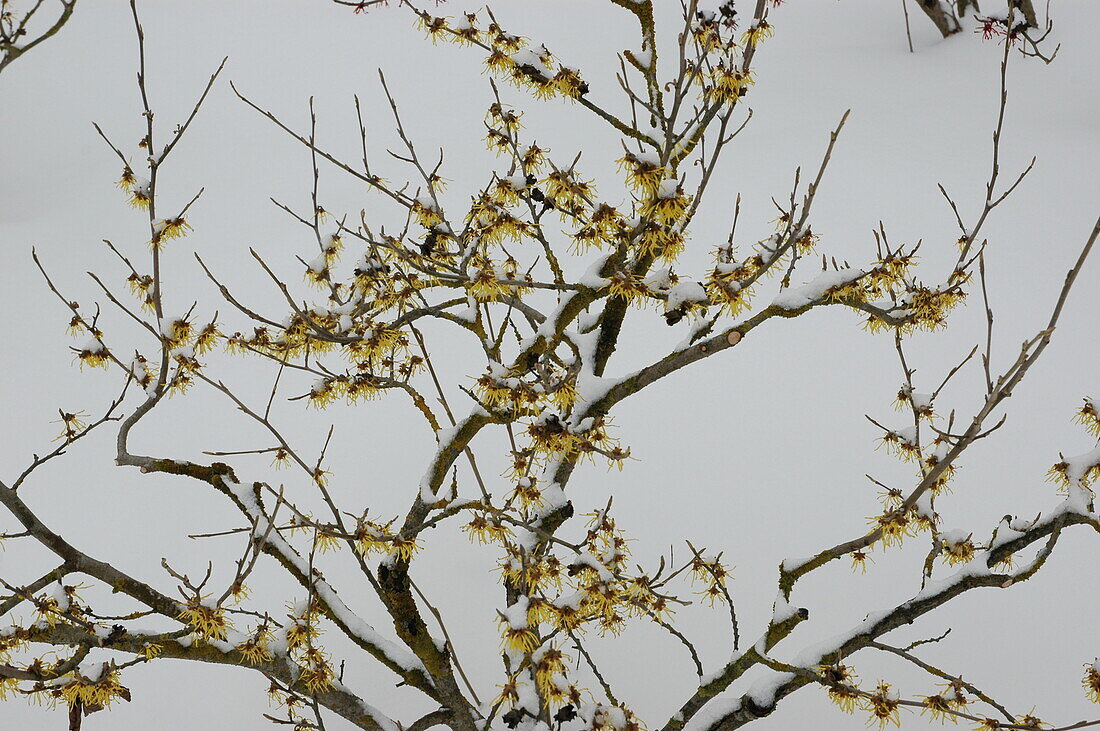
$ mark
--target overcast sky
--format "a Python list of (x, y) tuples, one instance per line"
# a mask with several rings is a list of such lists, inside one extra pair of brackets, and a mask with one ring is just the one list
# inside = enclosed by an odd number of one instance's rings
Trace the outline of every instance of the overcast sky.
[[(294, 256), (314, 257), (312, 234), (270, 203), (271, 197), (305, 211), (311, 183), (308, 152), (231, 95), (228, 82), (299, 129), (308, 128), (308, 97), (315, 97), (322, 145), (352, 162), (359, 155), (353, 96), (362, 100), (374, 162), (391, 181), (405, 174), (383, 151), (397, 142), (376, 74), (383, 68), (410, 135), (425, 150), (445, 150), (449, 200), (460, 203), (500, 165), (482, 145), (484, 111), (493, 98), (477, 52), (427, 42), (398, 8), (358, 15), (320, 0), (144, 3), (140, 8), (147, 37), (148, 79), (157, 121), (165, 133), (186, 116), (213, 69), (228, 55), (226, 72), (161, 178), (160, 195), (181, 203), (206, 186), (189, 219), (196, 231), (165, 253), (167, 310), (221, 313), (225, 329), (245, 328), (193, 262), (197, 251), (241, 298), (280, 318), (285, 307), (247, 252), (251, 246), (296, 283), (301, 273)], [(754, 638), (772, 614), (777, 564), (859, 534), (879, 507), (866, 473), (893, 484), (910, 485), (910, 472), (875, 447), (876, 430), (863, 415), (901, 426), (890, 405), (902, 380), (890, 336), (867, 335), (852, 312), (826, 308), (792, 321), (773, 321), (736, 348), (659, 383), (615, 411), (616, 433), (638, 458), (622, 474), (588, 466), (570, 484), (570, 496), (582, 513), (603, 506), (611, 493), (637, 561), (649, 565), (685, 538), (723, 554), (735, 568), (731, 586), (744, 636)], [(826, 253), (856, 265), (875, 259), (872, 230), (882, 221), (893, 242), (923, 241), (922, 260), (931, 281), (953, 260), (957, 227), (935, 185), (944, 183), (970, 221), (984, 193), (997, 100), (998, 47), (968, 32), (945, 42), (914, 8), (912, 55), (908, 52), (899, 2), (790, 0), (772, 15), (776, 33), (755, 58), (757, 84), (747, 99), (755, 115), (722, 164), (679, 272), (702, 275), (709, 250), (725, 236), (735, 195), (742, 194), (741, 241), (764, 238), (798, 166), (816, 167), (832, 127), (852, 109), (811, 219)], [(63, 31), (0, 75), (0, 253), (2, 264), (0, 475), (8, 481), (51, 442), (57, 408), (94, 412), (114, 394), (116, 375), (77, 371), (65, 332), (69, 314), (49, 292), (29, 257), (33, 245), (65, 295), (89, 306), (96, 292), (85, 271), (95, 270), (122, 289), (124, 274), (100, 240), (142, 257), (148, 232), (114, 185), (120, 164), (91, 128), (94, 120), (129, 152), (143, 134), (136, 85), (136, 45), (127, 2), (84, 0)], [(988, 224), (990, 294), (997, 315), (995, 360), (1003, 368), (1045, 323), (1064, 276), (1100, 212), (1096, 172), (1100, 157), (1100, 68), (1094, 39), (1100, 4), (1068, 1), (1054, 4), (1056, 63), (1013, 58), (1002, 165), (1010, 177), (1037, 157), (1035, 170)], [(925, 659), (964, 676), (1012, 708), (1063, 724), (1096, 715), (1078, 686), (1083, 664), (1099, 654), (1097, 536), (1070, 530), (1038, 577), (1008, 591), (975, 592), (890, 637), (897, 645), (952, 629), (949, 639), (926, 649)], [(240, 525), (232, 505), (200, 484), (113, 467), (112, 435), (104, 431), (40, 471), (22, 493), (48, 523), (77, 546), (171, 592), (160, 558), (199, 574), (208, 559), (230, 561), (241, 549), (234, 539), (189, 540), (186, 536)], [(1044, 474), (1060, 453), (1084, 453), (1096, 443), (1070, 421), (1083, 396), (1100, 396), (1100, 260), (1093, 259), (1080, 277), (1050, 349), (1010, 400), (1006, 427), (967, 454), (950, 495), (938, 504), (947, 526), (986, 535), (1004, 513), (1031, 517), (1059, 500)], [(296, 402), (277, 405), (278, 424), (306, 453), (317, 454), (329, 422), (337, 425), (331, 454), (334, 492), (351, 510), (398, 514), (415, 490), (435, 443), (402, 400), (317, 413)], [(159, 662), (127, 673), (134, 701), (88, 719), (87, 729), (265, 728), (265, 681), (248, 670)], [(461, 658), (487, 696), (501, 679), (493, 608), (504, 602), (493, 575), (494, 553), (444, 529), (430, 539), (413, 577), (446, 615)], [(592, 0), (494, 3), (503, 26), (536, 39), (585, 72), (594, 96), (621, 110), (614, 53), (638, 46), (634, 21), (609, 3)], [(877, 552), (871, 573), (852, 576), (845, 563), (807, 578), (794, 597), (813, 617), (776, 651), (783, 658), (917, 592), (926, 543), (917, 540), (905, 551)], [(618, 693), (654, 727), (662, 724), (694, 688), (692, 665), (680, 646), (660, 631), (638, 628), (594, 644)], [(134, 439), (141, 453), (200, 460), (203, 452), (269, 446), (221, 395), (197, 388), (157, 409)], [(613, 190), (620, 141), (583, 110), (558, 103), (530, 103), (527, 132), (567, 160), (583, 149), (583, 170)], [(910, 351), (919, 388), (930, 391), (984, 333), (977, 296), (944, 334), (914, 336)], [(633, 319), (608, 374), (624, 374), (674, 347), (685, 335), (650, 311)], [(348, 653), (347, 682), (367, 700), (403, 722), (429, 708), (360, 656)], [(330, 166), (322, 168), (321, 201), (327, 209), (399, 227), (402, 218), (379, 197)], [(760, 729), (862, 729), (864, 717), (843, 717), (810, 687), (784, 702)], [(730, 656), (725, 610), (691, 607), (679, 615), (710, 671)], [(262, 402), (275, 374), (263, 363), (218, 356), (209, 369), (253, 403)], [(443, 331), (430, 331), (454, 395), (479, 369), (470, 344)], [(934, 692), (934, 682), (886, 659), (860, 655), (853, 662), (864, 678), (895, 677), (906, 696)], [(11, 542), (0, 556), (0, 576), (27, 582), (52, 564), (41, 552)], [(14, 702), (0, 705), (0, 728), (64, 728), (64, 714)], [(308, 485), (259, 458), (236, 463), (240, 474), (306, 495)], [(940, 408), (969, 415), (981, 394), (978, 371), (961, 377)], [(256, 576), (257, 599), (276, 609), (298, 595), (275, 570)], [(340, 594), (382, 632), (393, 632), (366, 586), (344, 585)], [(139, 337), (117, 312), (105, 311), (106, 332), (125, 348)], [(661, 17), (666, 38), (675, 35), (671, 1)], [(487, 441), (484, 460), (501, 465), (499, 444)], [(526, 105), (524, 93), (506, 87), (505, 100)], [(905, 725), (922, 728), (926, 719), (906, 713)], [(449, 14), (475, 5), (451, 0)], [(336, 584), (346, 567), (325, 569)], [(0, 514), (0, 533), (14, 523)]]

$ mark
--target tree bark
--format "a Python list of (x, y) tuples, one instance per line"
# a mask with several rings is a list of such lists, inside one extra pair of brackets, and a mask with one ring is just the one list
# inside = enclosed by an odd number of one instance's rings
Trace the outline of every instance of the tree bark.
[(1015, 14), (1022, 14), (1024, 22), (1031, 28), (1038, 28), (1037, 16), (1034, 7), (1033, 0), (1009, 0), (1009, 5), (1013, 10)]
[(942, 37), (946, 38), (961, 31), (961, 27), (953, 10), (941, 0), (917, 0), (917, 4), (933, 23), (941, 33)]

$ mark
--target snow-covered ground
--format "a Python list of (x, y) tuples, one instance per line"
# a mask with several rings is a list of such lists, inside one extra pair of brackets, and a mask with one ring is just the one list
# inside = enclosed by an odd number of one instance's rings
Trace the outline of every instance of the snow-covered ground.
[[(588, 467), (569, 489), (579, 508), (601, 507), (613, 491), (618, 521), (635, 537), (634, 556), (647, 562), (686, 537), (724, 555), (735, 567), (731, 588), (746, 637), (771, 617), (777, 565), (857, 534), (879, 505), (865, 472), (896, 483), (907, 471), (875, 447), (877, 431), (863, 415), (901, 426), (890, 407), (901, 381), (891, 338), (866, 334), (852, 313), (830, 310), (760, 328), (745, 344), (669, 379), (617, 409), (616, 433), (638, 458), (621, 473)], [(946, 41), (911, 7), (915, 53), (908, 53), (900, 2), (788, 0), (771, 15), (776, 34), (757, 55), (752, 120), (727, 155), (679, 271), (698, 271), (728, 224), (735, 195), (742, 194), (742, 240), (764, 237), (797, 167), (816, 167), (830, 131), (847, 108), (852, 112), (813, 210), (822, 250), (856, 268), (873, 259), (872, 230), (882, 221), (893, 242), (923, 240), (922, 262), (941, 271), (953, 255), (957, 226), (935, 185), (942, 182), (968, 214), (981, 204), (996, 113), (999, 47), (969, 32)], [(88, 269), (124, 280), (101, 239), (141, 252), (142, 222), (114, 187), (119, 162), (91, 128), (93, 120), (131, 149), (142, 135), (130, 10), (122, 0), (86, 0), (60, 35), (20, 59), (0, 76), (0, 254), (2, 261), (0, 476), (10, 479), (56, 435), (56, 409), (95, 409), (113, 395), (116, 380), (74, 368), (64, 329), (69, 315), (47, 289), (29, 257), (33, 245), (63, 291), (84, 303), (96, 296)], [(183, 118), (220, 58), (230, 56), (225, 75), (244, 93), (300, 128), (308, 126), (308, 97), (315, 96), (322, 142), (347, 160), (358, 159), (358, 138), (352, 96), (361, 96), (375, 160), (387, 178), (401, 173), (382, 151), (396, 140), (375, 69), (384, 69), (410, 134), (425, 150), (446, 149), (450, 200), (459, 201), (496, 166), (481, 141), (490, 92), (476, 52), (427, 42), (397, 8), (360, 15), (322, 1), (237, 0), (230, 3), (145, 2), (141, 10), (148, 41), (149, 81), (158, 123)], [(1064, 0), (1052, 6), (1059, 56), (1052, 65), (1013, 57), (1002, 163), (1008, 178), (1037, 156), (1036, 168), (988, 225), (991, 298), (997, 312), (995, 357), (1006, 363), (1045, 323), (1063, 277), (1100, 212), (1100, 59), (1094, 50), (1100, 3)], [(270, 203), (270, 196), (301, 208), (308, 204), (310, 160), (304, 149), (239, 102), (221, 82), (163, 176), (161, 193), (185, 201), (202, 185), (207, 190), (189, 218), (196, 231), (165, 255), (171, 310), (219, 308), (218, 296), (190, 255), (195, 250), (245, 298), (280, 313), (280, 300), (247, 252), (250, 245), (297, 282), (296, 255), (313, 258), (311, 235)], [(1039, 576), (1008, 591), (976, 592), (897, 634), (898, 645), (953, 629), (948, 639), (925, 650), (927, 661), (959, 673), (1009, 706), (1061, 724), (1100, 716), (1079, 688), (1082, 666), (1100, 653), (1097, 536), (1070, 530)], [(986, 532), (1006, 513), (1030, 517), (1059, 500), (1043, 476), (1060, 452), (1081, 454), (1095, 445), (1070, 419), (1084, 396), (1100, 397), (1100, 260), (1084, 270), (1048, 352), (1009, 402), (1008, 424), (963, 461), (953, 492), (937, 506), (949, 527)], [(185, 534), (230, 529), (240, 520), (224, 499), (179, 479), (145, 477), (112, 465), (112, 437), (104, 430), (43, 469), (20, 493), (72, 542), (168, 589), (161, 556), (201, 573), (207, 558), (237, 554), (231, 539), (188, 540)], [(404, 403), (395, 399), (319, 414), (285, 403), (276, 412), (291, 439), (315, 451), (334, 420), (333, 491), (343, 500), (388, 514), (404, 508), (435, 445)], [(266, 728), (265, 680), (248, 670), (161, 662), (125, 674), (135, 701), (87, 719), (87, 729)], [(461, 658), (488, 692), (499, 677), (491, 553), (440, 530), (413, 576), (450, 621)], [(583, 69), (595, 96), (619, 106), (613, 53), (637, 46), (634, 22), (608, 2), (509, 0), (492, 5), (505, 26), (546, 43), (564, 62)], [(925, 544), (875, 555), (866, 576), (838, 566), (807, 578), (795, 598), (813, 618), (776, 651), (784, 659), (917, 592)], [(694, 686), (690, 660), (661, 630), (636, 629), (594, 644), (619, 695), (653, 724), (662, 724)], [(137, 452), (199, 458), (201, 451), (267, 446), (220, 396), (196, 387), (191, 396), (163, 405), (133, 438)], [(523, 122), (540, 143), (570, 159), (582, 148), (586, 173), (611, 181), (619, 141), (579, 108), (535, 102)], [(982, 334), (983, 315), (976, 297), (945, 334), (911, 339), (917, 391), (929, 391)], [(844, 717), (811, 687), (788, 699), (760, 729), (862, 729), (864, 716)], [(421, 703), (382, 669), (349, 664), (345, 681), (391, 716), (410, 720)], [(685, 335), (652, 312), (652, 328), (629, 333), (609, 370), (622, 374), (675, 346)], [(679, 613), (710, 671), (729, 656), (725, 612), (692, 607)], [(328, 210), (382, 215), (384, 202), (330, 167), (322, 170), (321, 198)], [(936, 684), (894, 661), (861, 654), (852, 662), (866, 681), (889, 676), (906, 696), (932, 693)], [(62, 728), (64, 712), (0, 703), (0, 728)], [(216, 359), (210, 368), (242, 393), (262, 400), (271, 382), (248, 375), (253, 361)], [(11, 581), (37, 577), (49, 559), (11, 543), (0, 556), (0, 575)], [(367, 588), (340, 595), (382, 632), (389, 629)], [(978, 397), (978, 373), (961, 381), (950, 404), (966, 414)], [(256, 576), (256, 596), (290, 599), (273, 571)], [(246, 464), (254, 479), (294, 481), (261, 458)], [(919, 729), (928, 719), (907, 712), (902, 723)], [(454, 14), (471, 3), (452, 0), (441, 10)], [(111, 312), (109, 334), (128, 328)], [(472, 363), (455, 344), (455, 367)], [(677, 5), (668, 0), (666, 34)], [(339, 586), (337, 565), (325, 574)]]

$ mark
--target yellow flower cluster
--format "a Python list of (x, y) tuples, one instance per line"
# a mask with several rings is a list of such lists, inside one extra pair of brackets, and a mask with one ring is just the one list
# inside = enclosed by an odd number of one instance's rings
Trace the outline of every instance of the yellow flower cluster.
[(141, 306), (144, 311), (151, 313), (155, 311), (155, 301), (152, 292), (153, 278), (149, 275), (143, 275), (133, 272), (128, 276), (126, 281), (129, 289), (134, 296), (141, 300)]
[(726, 582), (729, 577), (729, 570), (721, 563), (720, 556), (712, 559), (707, 559), (697, 554), (693, 559), (691, 566), (693, 579), (704, 584), (706, 588), (700, 593), (712, 607), (716, 601), (725, 601), (726, 595), (725, 590)]
[(646, 217), (662, 226), (669, 226), (677, 222), (685, 213), (690, 203), (690, 199), (686, 194), (681, 183), (673, 178), (666, 178), (658, 186), (651, 196), (643, 204), (643, 212)]
[(283, 359), (330, 352), (338, 348), (355, 363), (358, 373), (347, 373), (326, 378), (316, 384), (310, 396), (310, 404), (323, 408), (338, 398), (346, 398), (351, 401), (374, 398), (381, 387), (384, 378), (405, 380), (424, 367), (423, 357), (408, 355), (409, 338), (405, 331), (363, 316), (352, 317), (325, 310), (319, 310), (306, 313), (295, 313), (286, 320), (280, 333), (273, 333), (269, 327), (257, 327), (249, 337), (237, 332), (226, 340), (226, 347), (231, 352), (255, 351)]
[(889, 453), (897, 456), (905, 461), (918, 461), (921, 457), (920, 449), (908, 430), (894, 431), (890, 430), (878, 439), (879, 446), (884, 446)]
[(311, 694), (323, 692), (331, 688), (335, 675), (329, 658), (326, 652), (316, 646), (315, 641), (320, 637), (319, 621), (323, 614), (322, 606), (314, 599), (291, 606), (285, 630), (286, 642), (291, 657), (297, 665), (299, 673), (296, 684), (302, 686)]
[(629, 303), (634, 304), (646, 299), (651, 293), (641, 276), (628, 272), (619, 271), (612, 274), (608, 279), (608, 290), (612, 296), (621, 297)]
[(949, 565), (955, 565), (968, 563), (974, 558), (976, 551), (976, 547), (972, 540), (972, 536), (969, 535), (963, 538), (953, 539), (943, 539), (941, 542), (941, 554), (945, 562)]
[(148, 209), (151, 203), (151, 185), (148, 180), (136, 177), (130, 168), (126, 166), (117, 185), (128, 194), (128, 202), (132, 207), (140, 209)]
[(772, 37), (774, 32), (773, 27), (764, 19), (752, 23), (742, 36), (742, 43), (746, 45), (757, 45), (766, 38)]
[(685, 236), (681, 231), (671, 226), (661, 224), (652, 220), (647, 220), (643, 224), (638, 234), (638, 239), (641, 251), (645, 256), (663, 260), (669, 263), (674, 262), (685, 249)]
[[(1071, 464), (1063, 460), (1053, 465), (1048, 471), (1047, 476), (1048, 481), (1056, 483), (1063, 494), (1075, 483), (1071, 478), (1070, 471)], [(1092, 483), (1100, 478), (1100, 457), (1096, 462), (1090, 465), (1083, 465), (1080, 469), (1079, 484), (1088, 490)]]
[(900, 704), (897, 694), (887, 682), (880, 682), (873, 693), (862, 699), (866, 711), (871, 714), (871, 724), (877, 724), (880, 729), (892, 724), (900, 728)]
[(705, 54), (718, 53), (730, 55), (736, 50), (736, 46), (733, 34), (726, 31), (732, 31), (736, 24), (729, 22), (723, 22), (728, 19), (715, 12), (697, 13), (696, 21), (691, 28), (691, 36), (698, 49)]
[(592, 182), (583, 180), (577, 177), (572, 171), (555, 169), (540, 183), (544, 186), (545, 194), (559, 211), (563, 220), (573, 217), (579, 217), (585, 209), (593, 207), (593, 202), (596, 192)]
[(896, 398), (894, 404), (896, 410), (912, 409), (919, 418), (930, 419), (935, 416), (934, 410), (930, 398), (926, 395), (914, 395), (914, 391), (912, 387), (905, 385), (900, 388)]
[(828, 689), (827, 694), (830, 700), (846, 713), (852, 714), (858, 707), (860, 696), (856, 688), (858, 679), (850, 667), (840, 663), (833, 665), (825, 665), (814, 668), (821, 676)]
[(59, 411), (60, 418), (53, 423), (61, 423), (62, 430), (60, 435), (54, 440), (71, 440), (78, 436), (87, 426), (86, 419), (88, 415), (84, 411), (72, 412)]
[(712, 302), (721, 306), (732, 316), (736, 316), (746, 309), (751, 302), (753, 294), (751, 288), (743, 287), (738, 280), (741, 279), (736, 271), (724, 271), (716, 267), (711, 273), (706, 281), (705, 285)]
[(1095, 703), (1100, 703), (1100, 661), (1096, 661), (1085, 665), (1086, 671), (1082, 679), (1082, 684), (1089, 700)]
[(497, 518), (478, 513), (465, 525), (460, 529), (468, 534), (471, 540), (476, 540), (479, 544), (502, 543), (513, 535), (512, 531)]
[(186, 347), (190, 342), (194, 334), (193, 324), (184, 317), (173, 318), (169, 318), (164, 324), (162, 330), (162, 340), (165, 346), (171, 350)]
[(714, 68), (710, 76), (710, 84), (706, 89), (706, 95), (710, 101), (720, 104), (733, 104), (743, 95), (754, 82), (751, 71), (746, 71), (728, 64), (724, 61), (720, 61)]
[(297, 662), (299, 667), (298, 682), (305, 687), (310, 694), (317, 694), (329, 690), (333, 684), (336, 675), (326, 652), (311, 646), (305, 649)]
[(273, 660), (273, 653), (268, 649), (273, 639), (273, 633), (266, 624), (262, 624), (256, 630), (246, 641), (235, 647), (241, 654), (244, 661), (251, 665), (256, 665)]
[(230, 628), (228, 620), (225, 615), (224, 609), (219, 606), (208, 606), (202, 602), (206, 597), (195, 596), (190, 599), (178, 616), (180, 620), (189, 625), (200, 638), (204, 639), (224, 641)]
[(420, 547), (416, 537), (406, 537), (399, 534), (394, 534), (392, 527), (396, 519), (383, 523), (370, 520), (365, 517), (358, 518), (354, 538), (355, 550), (365, 557), (375, 554), (389, 555), (401, 561), (409, 561)]
[(110, 361), (110, 352), (107, 347), (100, 338), (101, 334), (93, 338), (81, 348), (72, 348), (76, 353), (76, 357), (82, 369), (86, 366), (94, 368), (107, 368)]
[(913, 536), (913, 522), (908, 511), (893, 510), (868, 519), (873, 529), (881, 531), (880, 541), (888, 548), (899, 545), (908, 537)]
[(152, 236), (149, 243), (151, 248), (155, 250), (160, 249), (164, 242), (185, 236), (189, 232), (193, 230), (191, 225), (181, 216), (172, 218), (158, 220), (154, 222)]
[(582, 458), (591, 457), (595, 454), (601, 454), (614, 464), (618, 464), (630, 457), (628, 449), (621, 448), (617, 439), (610, 436), (607, 431), (609, 423), (606, 417), (601, 417), (579, 427), (570, 427), (562, 422), (558, 416), (549, 412), (537, 418), (528, 425), (527, 434), (531, 440), (531, 449), (535, 455), (552, 456), (578, 455)]
[(620, 213), (612, 205), (601, 203), (592, 211), (584, 225), (572, 235), (572, 249), (575, 253), (583, 254), (592, 248), (602, 249), (605, 243), (614, 245), (628, 233), (625, 221)]
[[(950, 444), (943, 435), (937, 435), (930, 445), (930, 449), (923, 459), (922, 464), (922, 477), (931, 473), (941, 463), (941, 454), (945, 454)], [(931, 484), (930, 489), (933, 496), (937, 496), (944, 492), (950, 492), (950, 481), (955, 473), (955, 464), (948, 464), (940, 473), (938, 478)]]
[(314, 640), (318, 638), (320, 633), (316, 623), (316, 613), (311, 604), (309, 609), (300, 617), (291, 616), (285, 631), (288, 649), (293, 650), (306, 647), (312, 644)]
[(666, 170), (656, 156), (639, 154), (628, 152), (616, 162), (625, 174), (627, 184), (636, 191), (651, 194), (655, 193), (663, 180), (667, 177)]
[(342, 374), (337, 376), (322, 378), (315, 383), (308, 394), (308, 403), (315, 408), (324, 409), (338, 399), (343, 399), (350, 403), (373, 400), (381, 394), (377, 378), (369, 374)]
[(922, 706), (921, 715), (927, 712), (933, 720), (944, 722), (948, 720), (954, 722), (956, 718), (955, 713), (965, 710), (969, 703), (969, 699), (965, 694), (964, 684), (960, 681), (956, 680), (942, 685), (943, 690), (934, 694), (921, 697)]
[(1100, 410), (1098, 410), (1097, 402), (1091, 399), (1086, 398), (1082, 407), (1076, 414), (1074, 418), (1075, 422), (1084, 426), (1089, 433), (1096, 437), (1100, 438)]
[(111, 665), (105, 663), (97, 677), (93, 679), (82, 674), (78, 671), (74, 671), (67, 676), (68, 682), (60, 688), (60, 693), (63, 699), (71, 706), (78, 704), (90, 709), (94, 709), (109, 706), (118, 698), (129, 699), (129, 690), (119, 682), (119, 671)]
[(529, 88), (539, 98), (562, 97), (575, 100), (587, 93), (588, 88), (577, 70), (556, 63), (552, 54), (542, 45), (537, 49), (529, 49), (525, 40), (502, 30), (495, 22), (482, 29), (478, 27), (479, 20), (476, 13), (465, 13), (457, 20), (435, 17), (425, 12), (418, 15), (418, 24), (433, 42), (443, 39), (462, 45), (477, 45), (489, 51), (485, 63), (489, 70), (507, 75), (518, 86)]

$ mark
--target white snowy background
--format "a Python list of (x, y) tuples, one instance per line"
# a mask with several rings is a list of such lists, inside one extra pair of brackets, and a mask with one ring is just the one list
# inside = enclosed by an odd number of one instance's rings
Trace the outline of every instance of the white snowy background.
[[(220, 309), (225, 330), (245, 325), (203, 276), (190, 252), (197, 251), (242, 298), (275, 315), (284, 305), (247, 252), (253, 246), (295, 283), (301, 279), (293, 256), (314, 257), (312, 235), (271, 204), (270, 196), (305, 211), (310, 183), (308, 152), (230, 94), (227, 81), (301, 130), (308, 127), (307, 99), (315, 96), (321, 144), (349, 160), (358, 159), (353, 94), (363, 101), (374, 161), (390, 180), (404, 173), (383, 151), (397, 142), (376, 74), (384, 68), (411, 137), (426, 151), (446, 149), (450, 199), (455, 207), (499, 165), (481, 142), (490, 92), (478, 52), (423, 40), (405, 12), (393, 9), (359, 15), (322, 1), (144, 2), (140, 8), (148, 40), (148, 82), (162, 135), (187, 114), (211, 71), (228, 54), (226, 73), (161, 177), (161, 199), (184, 202), (202, 185), (207, 191), (188, 217), (196, 231), (166, 251), (165, 293), (172, 311)], [(890, 336), (869, 336), (851, 312), (826, 307), (792, 321), (771, 321), (737, 347), (660, 382), (616, 409), (617, 434), (638, 458), (622, 474), (588, 466), (573, 479), (569, 494), (581, 511), (601, 507), (613, 491), (618, 522), (634, 537), (634, 559), (647, 564), (685, 538), (718, 551), (735, 567), (731, 587), (747, 642), (770, 617), (778, 563), (859, 534), (879, 506), (865, 472), (904, 486), (909, 470), (875, 448), (876, 430), (863, 415), (902, 425), (890, 405), (901, 380)], [(768, 235), (772, 196), (786, 198), (796, 166), (816, 167), (830, 131), (846, 108), (853, 110), (813, 210), (822, 250), (856, 265), (874, 258), (872, 230), (882, 220), (893, 242), (924, 240), (923, 265), (941, 274), (953, 256), (957, 228), (935, 185), (943, 182), (972, 221), (988, 175), (1000, 47), (968, 32), (947, 41), (912, 7), (914, 54), (907, 50), (900, 3), (875, 0), (790, 0), (770, 16), (777, 33), (756, 55), (751, 122), (727, 155), (679, 272), (702, 273), (708, 250), (724, 236), (735, 194), (742, 193), (741, 242)], [(56, 435), (56, 409), (98, 410), (115, 392), (116, 376), (76, 370), (64, 330), (69, 314), (47, 290), (29, 255), (33, 245), (63, 292), (87, 305), (96, 296), (89, 269), (122, 286), (123, 274), (100, 239), (142, 256), (148, 229), (114, 186), (120, 164), (91, 128), (94, 119), (130, 154), (141, 136), (134, 31), (125, 1), (84, 0), (63, 32), (10, 67), (0, 78), (0, 343), (0, 471), (8, 481)], [(1036, 169), (988, 224), (991, 296), (997, 315), (995, 357), (1003, 367), (1046, 321), (1059, 287), (1100, 208), (1100, 64), (1094, 46), (1100, 3), (1063, 0), (1052, 7), (1060, 53), (1053, 66), (1013, 57), (1002, 161), (1008, 179), (1037, 155)], [(924, 658), (973, 682), (1010, 707), (1060, 724), (1100, 716), (1079, 688), (1082, 664), (1100, 654), (1097, 536), (1075, 528), (1038, 576), (1010, 590), (975, 591), (890, 637), (897, 645), (952, 629), (949, 639), (924, 649)], [(230, 529), (241, 522), (231, 504), (199, 483), (113, 467), (113, 435), (104, 429), (38, 472), (20, 494), (75, 546), (171, 591), (159, 560), (200, 574), (208, 558), (237, 556), (237, 539), (187, 540), (186, 534)], [(1070, 419), (1082, 396), (1100, 396), (1100, 259), (1084, 270), (1049, 350), (1009, 402), (1007, 426), (971, 450), (940, 509), (946, 525), (986, 534), (1005, 513), (1032, 517), (1059, 499), (1043, 475), (1061, 451), (1075, 455), (1095, 445)], [(431, 436), (401, 399), (318, 412), (282, 403), (275, 413), (292, 442), (314, 455), (331, 421), (333, 490), (350, 508), (395, 515), (406, 507), (433, 448)], [(267, 728), (265, 680), (251, 670), (163, 661), (125, 673), (134, 701), (87, 719), (88, 729)], [(491, 575), (495, 554), (445, 529), (432, 536), (412, 575), (448, 619), (460, 657), (484, 696), (501, 680), (493, 609), (504, 601)], [(613, 53), (638, 44), (634, 19), (604, 1), (509, 2), (493, 4), (505, 27), (538, 40), (585, 73), (595, 97), (621, 110)], [(812, 617), (774, 653), (783, 658), (917, 592), (925, 542), (916, 540), (907, 551), (875, 552), (871, 573), (859, 577), (840, 562), (803, 580), (794, 598)], [(652, 724), (662, 724), (695, 686), (684, 648), (662, 631), (641, 627), (592, 644), (618, 694)], [(130, 440), (138, 453), (200, 459), (202, 450), (267, 447), (267, 440), (221, 396), (201, 386), (160, 406)], [(505, 100), (527, 105), (526, 132), (565, 159), (584, 149), (581, 168), (613, 190), (618, 138), (581, 109), (559, 103), (527, 103), (524, 93), (505, 86)], [(930, 390), (983, 333), (978, 296), (943, 335), (913, 337), (909, 348), (919, 390)], [(350, 654), (345, 681), (368, 701), (407, 723), (428, 707), (361, 656)], [(864, 716), (844, 717), (809, 687), (785, 701), (760, 729), (864, 728)], [(633, 317), (608, 374), (628, 372), (684, 337), (650, 312)], [(397, 212), (342, 173), (324, 166), (320, 200), (330, 211), (401, 225)], [(710, 671), (730, 656), (726, 611), (692, 607), (679, 615)], [(255, 402), (264, 398), (273, 373), (260, 361), (216, 357), (208, 369)], [(866, 651), (852, 662), (867, 681), (890, 676), (905, 696), (934, 692), (933, 679)], [(0, 729), (64, 729), (65, 713), (14, 702), (0, 704)], [(53, 564), (41, 552), (9, 541), (0, 568), (8, 581), (29, 581)], [(475, 376), (473, 352), (461, 337), (433, 331), (438, 362)], [(393, 631), (365, 585), (344, 585), (340, 594), (383, 634)], [(273, 473), (264, 457), (236, 462), (242, 478), (284, 482), (301, 496), (309, 486), (291, 472)], [(301, 593), (266, 568), (253, 581), (258, 599), (274, 606)], [(976, 370), (940, 401), (968, 415), (981, 392)], [(121, 314), (106, 310), (105, 329), (112, 348), (138, 342)], [(660, 18), (671, 39), (676, 2)], [(928, 720), (903, 712), (903, 725), (920, 729)], [(454, 14), (472, 4), (453, 0), (440, 11)], [(327, 577), (347, 575), (335, 558)], [(0, 514), (0, 532), (15, 525)]]

